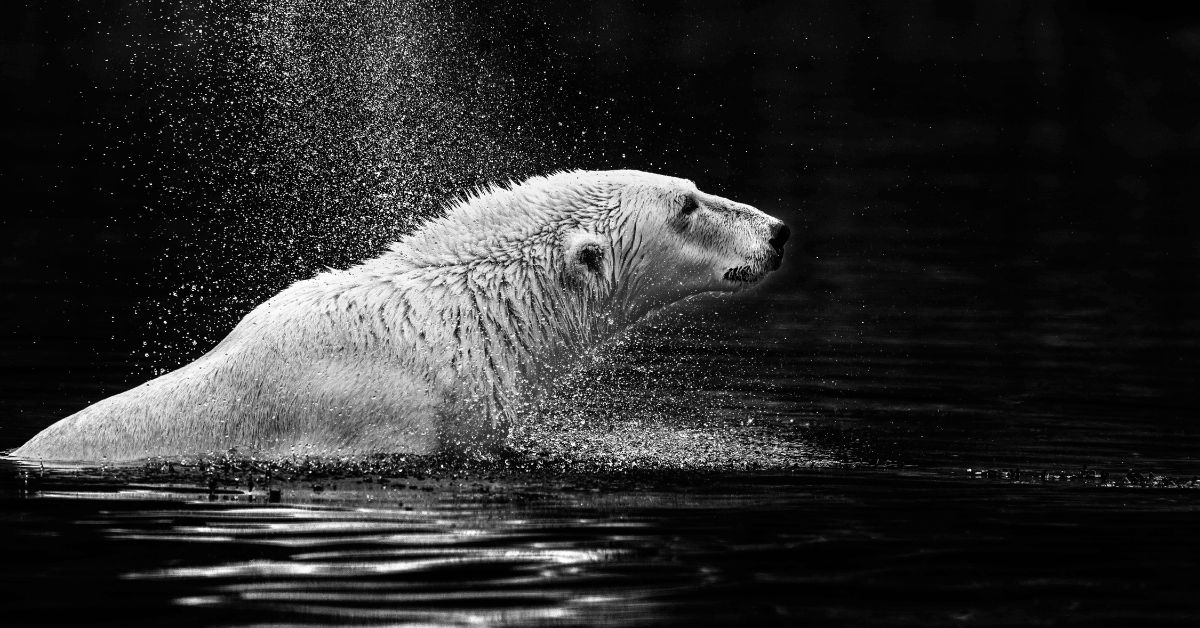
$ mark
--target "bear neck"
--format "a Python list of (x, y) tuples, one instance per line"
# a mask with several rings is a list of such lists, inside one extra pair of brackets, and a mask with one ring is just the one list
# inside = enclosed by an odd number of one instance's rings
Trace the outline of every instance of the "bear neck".
[[(424, 356), (429, 372), (449, 365), (458, 382), (459, 393), (490, 415), (493, 426), (513, 423), (523, 408), (530, 408), (590, 353), (632, 323), (627, 302), (615, 298), (611, 280), (578, 282), (561, 272), (561, 262), (553, 248), (548, 253), (513, 259), (463, 257), (457, 260), (443, 258), (432, 264), (416, 259), (401, 246), (394, 246), (392, 251), (349, 272), (372, 277), (361, 288), (365, 293), (388, 294), (394, 305), (380, 311), (407, 313), (399, 325), (390, 320), (379, 324), (389, 332), (381, 334), (398, 354)], [(455, 347), (448, 355), (444, 349), (448, 346)]]
[[(611, 290), (601, 283), (578, 285), (558, 273), (539, 266), (528, 272), (529, 285), (508, 291), (504, 287), (475, 282), (469, 288), (476, 303), (494, 302), (499, 296), (500, 316), (476, 316), (473, 321), (486, 341), (488, 354), (506, 358), (487, 363), (488, 367), (507, 365), (526, 384), (538, 390), (549, 388), (591, 352), (622, 331), (631, 323), (623, 305), (612, 300)], [(488, 379), (497, 380), (503, 377), (503, 373), (487, 373)]]

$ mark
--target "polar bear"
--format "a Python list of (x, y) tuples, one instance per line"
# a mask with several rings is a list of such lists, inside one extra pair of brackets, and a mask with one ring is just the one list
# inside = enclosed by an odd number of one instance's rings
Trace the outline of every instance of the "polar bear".
[(46, 428), (11, 454), (31, 460), (120, 461), (236, 450), (260, 455), (405, 453), (489, 449), (504, 443), (509, 427), (586, 353), (654, 310), (701, 292), (734, 291), (756, 283), (780, 265), (789, 227), (753, 207), (699, 191), (691, 181), (633, 170), (564, 172), (476, 192), (391, 246), (383, 255), (348, 269), (330, 271), (294, 284), (254, 309), (214, 349), (188, 365), (88, 407)]

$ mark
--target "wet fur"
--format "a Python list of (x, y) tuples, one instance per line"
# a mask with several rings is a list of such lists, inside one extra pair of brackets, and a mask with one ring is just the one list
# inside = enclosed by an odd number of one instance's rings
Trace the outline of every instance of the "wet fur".
[[(509, 426), (585, 353), (654, 309), (700, 291), (738, 289), (720, 276), (732, 266), (765, 267), (768, 254), (760, 243), (774, 220), (747, 206), (700, 193), (689, 181), (634, 171), (563, 172), (473, 194), (375, 258), (346, 270), (329, 272), (296, 283), (250, 312), (216, 348), (184, 367), (95, 404), (52, 425), (12, 453), (20, 457), (55, 460), (126, 460), (238, 449), (259, 454), (413, 452), (492, 447), (504, 441)], [(687, 194), (701, 199), (704, 217), (680, 216), (677, 208)]]

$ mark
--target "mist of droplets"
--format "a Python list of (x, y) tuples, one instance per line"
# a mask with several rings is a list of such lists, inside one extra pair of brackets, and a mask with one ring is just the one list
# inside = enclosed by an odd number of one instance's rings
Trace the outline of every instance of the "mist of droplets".
[(160, 201), (148, 210), (164, 223), (169, 244), (157, 264), (156, 275), (173, 288), (168, 298), (152, 306), (146, 353), (162, 371), (179, 366), (219, 340), (247, 310), (292, 282), (330, 267), (344, 267), (376, 254), (461, 192), (486, 182), (516, 179), (572, 163), (571, 154), (585, 150), (580, 142), (556, 135), (552, 111), (541, 100), (546, 72), (523, 66), (495, 42), (504, 36), (486, 16), (444, 0), (379, 0), (355, 4), (325, 0), (204, 1), (174, 8), (160, 18), (173, 37), (145, 46), (141, 71), (163, 95), (150, 115), (158, 118), (156, 137), (144, 138), (175, 171), (154, 173)]
[(768, 320), (761, 312), (725, 298), (708, 296), (692, 300), (632, 328), (628, 333), (597, 351), (566, 378), (557, 394), (549, 398), (532, 419), (516, 426), (511, 439), (515, 447), (546, 460), (562, 460), (603, 472), (639, 470), (714, 472), (777, 471), (851, 462), (857, 453), (843, 447), (831, 449), (827, 438), (816, 444), (809, 423), (775, 401), (778, 384), (764, 355), (762, 328)]

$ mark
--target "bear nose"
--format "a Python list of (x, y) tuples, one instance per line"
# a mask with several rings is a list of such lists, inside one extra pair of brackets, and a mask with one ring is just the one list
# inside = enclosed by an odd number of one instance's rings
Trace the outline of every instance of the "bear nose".
[(780, 223), (773, 230), (773, 234), (769, 241), (770, 246), (777, 252), (782, 253), (783, 246), (787, 241), (790, 235), (790, 229), (786, 224)]

